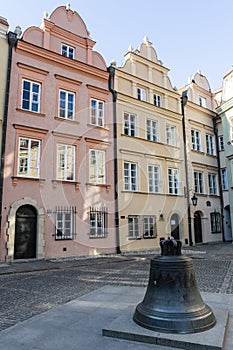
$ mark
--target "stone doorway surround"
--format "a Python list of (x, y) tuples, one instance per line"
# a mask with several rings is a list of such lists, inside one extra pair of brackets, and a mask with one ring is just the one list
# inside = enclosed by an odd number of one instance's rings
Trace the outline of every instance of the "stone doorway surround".
[(14, 259), (14, 251), (15, 233), (16, 211), (22, 206), (26, 205), (30, 205), (36, 209), (37, 213), (37, 244), (36, 259), (40, 259), (44, 258), (44, 247), (45, 243), (44, 238), (44, 226), (45, 228), (44, 222), (45, 218), (44, 209), (39, 207), (37, 202), (31, 198), (26, 197), (14, 202), (11, 206), (10, 209), (7, 222), (8, 220), (7, 239), (7, 247), (6, 262), (12, 262)]

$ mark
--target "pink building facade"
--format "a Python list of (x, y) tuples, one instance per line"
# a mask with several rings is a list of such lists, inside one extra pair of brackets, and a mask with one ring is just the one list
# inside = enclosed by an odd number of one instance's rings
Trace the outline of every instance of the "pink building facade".
[(113, 135), (112, 97), (108, 89), (108, 74), (106, 65), (101, 55), (93, 50), (95, 43), (90, 37), (85, 24), (78, 14), (68, 7), (60, 6), (48, 17), (44, 18), (40, 27), (30, 27), (24, 33), (22, 39), (18, 40), (12, 56), (11, 86), (10, 90), (4, 173), (0, 260), (11, 261), (19, 259), (67, 257), (115, 252), (116, 244), (116, 237), (114, 221), (115, 204), (114, 200)]

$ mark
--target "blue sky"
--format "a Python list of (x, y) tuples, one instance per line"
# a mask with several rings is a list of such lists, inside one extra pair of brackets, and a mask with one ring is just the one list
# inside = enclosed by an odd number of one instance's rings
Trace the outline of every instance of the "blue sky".
[[(233, 27), (232, 22), (233, 0), (224, 0), (220, 2), (211, 0), (197, 0), (193, 1), (181, 0), (119, 0), (115, 1), (99, 0), (72, 0), (71, 9), (77, 11), (86, 24), (93, 40), (97, 42), (95, 50), (101, 52), (108, 66), (112, 60), (116, 60), (119, 67), (123, 62), (124, 56), (130, 44), (136, 49), (141, 43), (145, 34), (153, 44), (159, 58), (166, 67), (170, 69), (169, 76), (173, 86), (180, 87), (186, 84), (190, 76), (200, 69), (210, 82), (212, 90), (221, 87), (223, 76), (232, 69), (233, 57)], [(67, 1), (62, 2), (57, 0), (24, 0), (11, 2), (2, 0), (0, 4), (0, 16), (7, 18), (11, 30), (14, 31), (16, 25), (20, 25), (23, 30), (32, 25), (39, 26), (45, 10), (50, 14), (55, 8), (61, 5), (65, 5)]]

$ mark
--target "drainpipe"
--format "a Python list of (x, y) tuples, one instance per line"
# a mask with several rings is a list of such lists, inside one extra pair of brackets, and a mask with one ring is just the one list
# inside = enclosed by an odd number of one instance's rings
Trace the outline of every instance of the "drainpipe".
[(222, 241), (225, 242), (224, 222), (224, 207), (223, 194), (221, 176), (221, 168), (219, 151), (218, 132), (217, 124), (217, 120), (218, 116), (217, 116), (213, 118), (214, 129), (215, 139), (217, 154), (218, 172), (218, 179), (220, 194), (221, 213), (221, 217), (222, 235)]
[(1, 229), (2, 215), (2, 209), (3, 211), (2, 204), (3, 187), (4, 177), (4, 172), (5, 150), (6, 138), (7, 124), (8, 108), (9, 100), (10, 80), (11, 76), (12, 54), (13, 47), (16, 45), (17, 41), (17, 33), (11, 32), (11, 31), (7, 34), (9, 47), (8, 52), (8, 56), (7, 77), (6, 84), (5, 101), (4, 112), (2, 124), (2, 141), (1, 150), (0, 171), (0, 227)]
[(187, 90), (184, 90), (182, 93), (181, 99), (182, 119), (183, 140), (184, 148), (184, 154), (185, 168), (186, 188), (187, 211), (188, 215), (188, 227), (189, 241), (189, 245), (191, 246), (193, 245), (192, 236), (191, 214), (190, 206), (189, 193), (190, 189), (189, 188), (188, 167), (187, 154), (186, 135), (185, 122), (185, 115), (184, 108), (188, 101)]
[(114, 89), (115, 67), (112, 65), (107, 69), (109, 73), (109, 89), (112, 94), (113, 102), (113, 126), (114, 148), (114, 188), (115, 210), (115, 218), (116, 240), (116, 254), (121, 254), (120, 245), (119, 223), (119, 213), (118, 192), (117, 187), (118, 173), (117, 152), (117, 116), (116, 109), (117, 93)]

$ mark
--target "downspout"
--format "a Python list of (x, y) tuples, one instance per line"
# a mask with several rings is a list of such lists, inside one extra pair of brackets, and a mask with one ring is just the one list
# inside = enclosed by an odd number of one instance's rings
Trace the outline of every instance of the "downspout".
[(182, 119), (183, 140), (184, 150), (185, 171), (186, 187), (186, 194), (185, 192), (187, 203), (188, 223), (189, 244), (191, 246), (193, 245), (192, 236), (191, 214), (190, 206), (189, 193), (190, 189), (189, 188), (188, 166), (187, 155), (187, 150), (186, 135), (185, 116), (184, 108), (187, 103), (188, 99), (187, 94), (187, 90), (184, 90), (182, 93), (181, 99)]
[(117, 95), (117, 91), (114, 90), (115, 69), (116, 68), (112, 65), (107, 68), (109, 75), (109, 90), (112, 94), (113, 102), (113, 133), (114, 141), (113, 139), (114, 145), (114, 189), (115, 211), (115, 219), (116, 241), (116, 254), (121, 254), (120, 245), (119, 223), (119, 213), (118, 192), (118, 188), (117, 190), (118, 182), (118, 178), (117, 147), (117, 116), (116, 107)]
[(1, 229), (2, 215), (2, 209), (3, 211), (2, 204), (3, 187), (4, 177), (4, 173), (5, 151), (6, 141), (7, 123), (8, 111), (9, 99), (10, 81), (11, 75), (12, 55), (13, 47), (16, 45), (17, 41), (17, 33), (11, 32), (11, 31), (7, 34), (9, 47), (8, 52), (8, 58), (7, 75), (6, 86), (5, 99), (4, 112), (2, 124), (2, 143), (1, 148), (0, 179), (0, 227)]
[(218, 133), (217, 124), (217, 120), (218, 116), (217, 116), (213, 118), (214, 130), (216, 145), (217, 154), (218, 172), (218, 179), (220, 194), (221, 213), (221, 217), (222, 235), (222, 241), (225, 242), (224, 222), (224, 210), (223, 205), (224, 207), (223, 194), (221, 176), (221, 168), (219, 150)]

